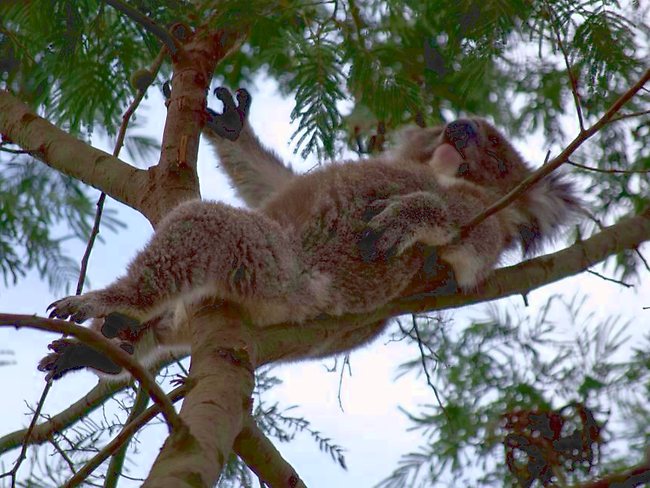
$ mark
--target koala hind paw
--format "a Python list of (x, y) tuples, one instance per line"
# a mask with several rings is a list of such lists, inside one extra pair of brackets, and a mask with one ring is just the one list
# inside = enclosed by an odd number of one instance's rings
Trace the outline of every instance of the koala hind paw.
[[(122, 368), (111, 360), (98, 351), (87, 345), (72, 339), (60, 339), (52, 342), (48, 347), (53, 352), (44, 357), (39, 363), (37, 369), (43, 372), (47, 372), (45, 379), (49, 381), (59, 379), (69, 372), (84, 368), (91, 368), (109, 374), (118, 374)], [(121, 347), (129, 352), (126, 347)]]

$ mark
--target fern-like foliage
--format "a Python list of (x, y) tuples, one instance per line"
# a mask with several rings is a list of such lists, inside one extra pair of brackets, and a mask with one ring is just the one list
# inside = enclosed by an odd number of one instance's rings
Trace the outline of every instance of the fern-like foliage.
[[(403, 456), (398, 467), (379, 486), (383, 488), (441, 486), (452, 481), (454, 486), (509, 486), (516, 481), (504, 462), (504, 441), (508, 432), (506, 420), (513, 413), (526, 411), (551, 412), (573, 403), (584, 404), (592, 410), (601, 429), (606, 429), (615, 423), (648, 417), (648, 407), (641, 407), (643, 393), (633, 386), (648, 379), (648, 371), (643, 365), (647, 358), (644, 347), (639, 347), (636, 356), (623, 361), (613, 360), (629, 347), (628, 324), (615, 317), (597, 318), (594, 312), (586, 309), (584, 297), (570, 297), (555, 296), (534, 316), (491, 309), (488, 319), (452, 332), (438, 321), (418, 320), (419, 336), (425, 351), (433, 351), (424, 358), (433, 381), (442, 397), (444, 410), (435, 404), (424, 405), (417, 414), (405, 411), (415, 428), (422, 432), (423, 442), (418, 448)], [(563, 473), (565, 479), (577, 484), (607, 471), (615, 460), (614, 449), (607, 446), (607, 436), (600, 434), (597, 449), (610, 454), (610, 459), (590, 467), (586, 464)], [(637, 422), (637, 427), (619, 432), (617, 438), (627, 444), (640, 446), (647, 430)], [(402, 372), (415, 371), (421, 374), (422, 358), (418, 357), (401, 366)], [(573, 333), (558, 332), (555, 321), (562, 317), (562, 328)], [(402, 327), (407, 336), (416, 341), (414, 330)]]
[[(81, 184), (75, 180), (53, 171), (42, 164), (26, 158), (20, 157), (8, 162), (0, 162), (0, 256), (0, 269), (6, 286), (13, 284), (30, 269), (36, 269), (41, 277), (46, 279), (51, 289), (59, 289), (67, 285), (78, 276), (78, 263), (64, 254), (62, 243), (69, 238), (84, 239), (88, 236), (94, 215), (94, 206)], [(115, 230), (120, 224), (109, 211), (105, 223), (106, 227)]]

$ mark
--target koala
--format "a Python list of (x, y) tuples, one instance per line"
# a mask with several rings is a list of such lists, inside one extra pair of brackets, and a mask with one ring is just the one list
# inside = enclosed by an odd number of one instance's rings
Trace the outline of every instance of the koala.
[[(207, 298), (229, 301), (243, 307), (256, 327), (264, 327), (283, 322), (301, 323), (325, 315), (370, 312), (396, 298), (414, 281), (422, 278), (423, 272), (440, 274), (440, 291), (446, 293), (477, 288), (489, 275), (504, 253), (518, 245), (529, 255), (580, 207), (572, 186), (555, 174), (546, 177), (510, 206), (483, 221), (459, 242), (453, 242), (458, 228), (520, 183), (532, 172), (523, 159), (499, 131), (482, 118), (459, 119), (438, 128), (409, 127), (401, 132), (392, 151), (360, 161), (335, 162), (307, 174), (297, 175), (274, 154), (262, 146), (246, 121), (251, 98), (245, 90), (238, 90), (236, 104), (229, 91), (221, 87), (215, 93), (225, 106), (222, 115), (209, 110), (204, 135), (215, 147), (223, 167), (249, 208), (237, 208), (217, 202), (191, 201), (180, 204), (161, 221), (152, 239), (130, 264), (125, 275), (106, 288), (58, 300), (49, 306), (50, 316), (80, 322), (94, 318), (92, 326), (149, 364), (164, 351), (189, 350), (189, 332), (175, 324), (182, 323), (183, 305)], [(49, 345), (53, 351), (38, 366), (49, 378), (58, 378), (70, 370), (88, 367), (113, 376), (120, 374), (120, 367), (82, 343), (63, 338)], [(371, 340), (382, 332), (385, 321), (353, 334), (342, 333), (340, 338), (309, 352), (280, 358), (286, 360), (325, 356), (349, 350)]]

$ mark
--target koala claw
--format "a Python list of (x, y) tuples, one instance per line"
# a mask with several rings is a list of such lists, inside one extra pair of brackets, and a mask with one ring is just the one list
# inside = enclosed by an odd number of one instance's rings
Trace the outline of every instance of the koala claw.
[(229, 90), (224, 87), (219, 87), (214, 90), (214, 95), (224, 104), (223, 113), (220, 114), (209, 108), (207, 110), (209, 117), (206, 125), (220, 136), (232, 141), (237, 140), (245, 123), (249, 110), (251, 102), (251, 97), (248, 91), (244, 89), (237, 89), (236, 94), (237, 103), (236, 104)]
[(387, 260), (403, 252), (406, 232), (399, 218), (400, 202), (390, 199), (373, 201), (366, 209), (363, 217), (368, 223), (357, 245), (361, 253), (362, 259), (367, 262), (383, 258)]
[(101, 316), (86, 295), (74, 295), (55, 301), (46, 308), (49, 312), (49, 318), (70, 319), (77, 323), (83, 322), (89, 318)]

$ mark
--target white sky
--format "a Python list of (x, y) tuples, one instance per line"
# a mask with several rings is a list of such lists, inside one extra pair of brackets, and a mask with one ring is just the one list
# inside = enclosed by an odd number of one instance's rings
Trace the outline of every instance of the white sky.
[[(344, 411), (338, 406), (339, 373), (328, 373), (325, 367), (332, 366), (333, 360), (305, 362), (278, 367), (275, 372), (285, 382), (266, 397), (270, 404), (278, 400), (282, 406), (298, 405), (291, 414), (304, 417), (324, 436), (346, 449), (347, 472), (342, 470), (305, 435), (292, 444), (275, 444), (310, 487), (371, 487), (389, 474), (398, 464), (400, 455), (416, 451), (420, 441), (419, 433), (407, 431), (411, 425), (397, 407), (417, 412), (420, 405), (436, 403), (424, 377), (405, 376), (396, 381), (396, 368), (401, 362), (418, 357), (417, 346), (389, 341), (386, 335), (371, 345), (353, 353), (351, 359), (352, 376), (345, 375), (341, 394)], [(30, 419), (28, 405), (34, 406), (44, 385), (43, 374), (36, 370), (37, 361), (46, 353), (47, 344), (57, 336), (34, 331), (0, 328), (0, 350), (14, 350), (15, 364), (0, 367), (0, 384), (5, 397), (0, 401), (0, 436), (26, 426)], [(641, 333), (648, 322), (648, 312), (643, 312), (641, 306), (649, 306), (632, 291), (585, 274), (579, 278), (568, 279), (529, 294), (531, 308), (542, 305), (552, 293), (562, 293), (569, 296), (578, 291), (589, 295), (589, 309), (600, 314), (619, 314), (633, 321), (633, 329)], [(107, 206), (118, 210), (120, 217), (129, 227), (118, 234), (102, 231), (105, 243), (97, 243), (91, 257), (89, 275), (94, 289), (114, 281), (151, 234), (148, 222), (136, 212), (109, 199)], [(300, 162), (286, 143), (293, 130), (289, 124), (293, 101), (280, 99), (271, 82), (262, 81), (254, 92), (250, 122), (264, 143), (275, 150), (299, 172), (312, 167), (314, 162)], [(0, 290), (0, 311), (4, 313), (24, 313), (44, 315), (47, 304), (58, 298), (32, 273), (13, 288)], [(89, 372), (77, 372), (54, 384), (43, 412), (53, 414), (59, 412), (94, 386), (96, 378)], [(211, 150), (203, 144), (199, 156), (199, 171), (204, 198), (221, 200), (239, 205), (225, 178), (217, 169)], [(129, 476), (144, 477), (164, 438), (165, 428), (155, 427), (142, 434), (138, 457), (128, 464)], [(151, 89), (146, 112), (147, 132), (160, 139), (164, 120), (164, 108), (156, 89)], [(528, 161), (542, 161), (547, 148), (537, 139), (535, 144), (516, 144)], [(463, 325), (468, 316), (476, 318), (484, 316), (485, 305), (478, 305), (467, 312), (453, 311), (454, 324)], [(15, 450), (0, 457), (0, 472), (11, 466), (19, 452)], [(71, 255), (81, 258), (85, 243), (71, 245)], [(139, 482), (122, 479), (120, 487), (140, 486)], [(21, 472), (29, 472), (28, 466), (24, 464)], [(12, 356), (0, 356), (1, 361)], [(211, 106), (219, 107), (213, 99)], [(109, 151), (111, 147), (97, 146)]]

